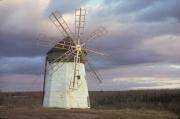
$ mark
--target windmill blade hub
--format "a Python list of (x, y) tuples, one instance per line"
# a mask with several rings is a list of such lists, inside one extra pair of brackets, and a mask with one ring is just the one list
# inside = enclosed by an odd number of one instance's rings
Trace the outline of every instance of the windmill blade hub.
[(76, 45), (76, 50), (80, 52), (82, 50), (81, 45)]

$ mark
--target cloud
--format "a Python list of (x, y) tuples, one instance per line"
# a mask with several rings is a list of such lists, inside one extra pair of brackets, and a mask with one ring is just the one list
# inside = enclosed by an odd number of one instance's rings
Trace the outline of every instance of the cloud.
[(0, 8), (1, 9), (0, 16), (1, 16), (0, 33), (8, 33), (6, 32), (13, 34), (35, 34), (38, 30), (39, 27), (41, 27), (41, 23), (43, 20), (43, 14), (45, 9), (48, 4), (48, 0), (47, 1), (39, 0), (36, 2), (32, 2), (28, 0), (24, 1), (25, 0), (16, 0), (13, 2), (9, 0), (4, 0), (6, 1), (1, 3), (7, 7), (4, 7)]
[(53, 11), (56, 11), (57, 10), (61, 12), (61, 14), (69, 13), (70, 12), (74, 12), (74, 10), (82, 6), (89, 1), (87, 0), (88, 1), (80, 0), (73, 1), (69, 0), (60, 0), (62, 1), (56, 0), (50, 0), (50, 2), (46, 10), (46, 13), (49, 14)]
[(92, 76), (88, 76), (89, 81), (88, 79), (89, 88), (95, 90), (124, 90), (147, 89), (169, 89), (180, 88), (180, 81), (179, 77), (180, 75), (179, 73), (180, 69), (176, 67), (180, 66), (175, 64), (159, 63), (155, 63), (157, 64), (152, 63), (146, 64), (148, 63), (145, 64), (136, 65), (122, 66), (117, 68), (111, 69), (106, 69), (98, 71), (102, 74), (102, 75), (104, 79), (102, 84), (98, 84), (98, 82), (93, 80)]
[(145, 51), (149, 51), (157, 54), (161, 59), (160, 61), (163, 62), (168, 62), (175, 63), (179, 64), (179, 60), (178, 59), (180, 58), (179, 55), (179, 51), (178, 53), (179, 49), (178, 45), (179, 43), (179, 39), (180, 37), (175, 35), (165, 35), (163, 36), (152, 38), (146, 41), (142, 42), (141, 47), (140, 45), (140, 49), (144, 50)]
[[(42, 75), (43, 73), (45, 55), (49, 48), (50, 47), (45, 47), (37, 46), (36, 41), (39, 33), (45, 33), (51, 41), (53, 37), (60, 40), (62, 37), (60, 33), (48, 18), (49, 14), (53, 11), (58, 10), (63, 16), (73, 31), (74, 29), (74, 9), (81, 7), (83, 8), (87, 8), (87, 20), (85, 30), (86, 32), (85, 37), (96, 27), (100, 25), (104, 25), (109, 30), (109, 34), (99, 39), (88, 44), (88, 46), (111, 55), (107, 58), (92, 55), (91, 60), (92, 62), (102, 74), (105, 79), (105, 83), (101, 86), (107, 89), (129, 89), (135, 87), (137, 88), (143, 85), (149, 87), (157, 86), (155, 83), (150, 83), (151, 86), (137, 83), (131, 83), (127, 81), (121, 81), (122, 85), (116, 85), (113, 81), (113, 79), (121, 79), (123, 78), (128, 80), (135, 76), (138, 83), (138, 78), (143, 82), (142, 77), (151, 77), (155, 79), (161, 79), (166, 81), (165, 76), (169, 80), (174, 80), (174, 78), (178, 77), (179, 55), (178, 53), (179, 49), (179, 36), (180, 32), (179, 15), (179, 1), (175, 0), (166, 0), (165, 2), (161, 0), (148, 0), (150, 1), (138, 0), (130, 1), (118, 0), (108, 1), (110, 0), (90, 1), (85, 1), (79, 0), (75, 1), (63, 0), (60, 1), (56, 0), (46, 0), (48, 1), (40, 0), (36, 1), (24, 0), (15, 0), (13, 1), (7, 0), (2, 1), (2, 4), (7, 7), (0, 7), (0, 66), (0, 75), (11, 75), (18, 79), (18, 78), (29, 77), (35, 75)], [(14, 77), (9, 76), (9, 80)], [(82, 40), (86, 40), (83, 36)], [(114, 84), (116, 88), (112, 88)]]
[(44, 17), (43, 14), (48, 4), (48, 1), (39, 0), (34, 2), (27, 0), (26, 1), (22, 0), (16, 0), (12, 2), (13, 1), (7, 0), (5, 0), (1, 3), (6, 7), (0, 7), (0, 23), (1, 21), (0, 28), (0, 57), (15, 57), (19, 56), (26, 57), (36, 56), (43, 55), (47, 52), (48, 48), (44, 48), (39, 46), (37, 46), (37, 43), (38, 33), (42, 33), (40, 32), (47, 33), (50, 29), (49, 35), (51, 36), (50, 32), (51, 34), (56, 34), (54, 27), (51, 27), (51, 25), (47, 18)]
[[(170, 35), (165, 35), (167, 36), (162, 36), (149, 39), (151, 40), (145, 41), (144, 44), (143, 42), (141, 46), (145, 48), (146, 49), (152, 50), (152, 51), (165, 56), (172, 57), (178, 57), (179, 52), (178, 51), (180, 50), (178, 46), (179, 46), (180, 42), (180, 36)], [(153, 46), (153, 50), (152, 48)]]
[(138, 19), (143, 21), (152, 22), (163, 21), (167, 20), (172, 19), (179, 21), (180, 19), (180, 15), (178, 11), (180, 10), (179, 5), (180, 5), (180, 1), (178, 0), (170, 1), (172, 0), (157, 0), (155, 4), (150, 7), (146, 9), (142, 12), (139, 14), (139, 18)]
[(21, 34), (17, 35), (5, 34), (1, 34), (0, 39), (1, 37), (0, 44), (0, 57), (15, 57), (19, 56), (26, 57), (31, 57), (43, 55), (44, 56), (47, 51), (47, 48), (45, 47), (41, 47), (37, 45), (37, 40), (36, 36), (33, 36), (29, 35), (31, 36)]
[(170, 67), (177, 69), (180, 69), (180, 65), (172, 65), (174, 64), (170, 65)]
[(13, 57), (11, 58), (1, 58), (0, 61), (1, 66), (0, 69), (0, 73), (1, 75), (10, 74), (42, 74), (44, 70), (43, 71), (44, 67), (43, 67), (45, 60), (44, 62), (44, 57), (34, 57), (30, 58), (22, 57)]
[(124, 1), (125, 0), (115, 0), (111, 1), (105, 0), (104, 5), (107, 7), (103, 7), (106, 9), (104, 9), (108, 15), (113, 16), (113, 15), (117, 17), (118, 14), (119, 19), (124, 21), (128, 21), (145, 22), (159, 22), (171, 20), (179, 21), (180, 15), (178, 11), (179, 11), (179, 7), (180, 3), (178, 0), (156, 0), (150, 0), (146, 1), (142, 0), (136, 0), (132, 1), (128, 0)]
[(133, 1), (129, 0), (123, 1), (125, 0), (115, 0), (113, 1), (105, 0), (105, 5), (109, 6), (109, 5), (113, 7), (115, 6), (114, 13), (117, 14), (124, 14), (133, 12), (137, 12), (149, 7), (149, 6), (153, 5), (154, 2), (156, 2), (156, 0), (151, 0), (147, 1), (141, 0), (135, 0)]
[(179, 88), (180, 86), (180, 79), (174, 79), (164, 78), (148, 77), (133, 77), (129, 78), (123, 78), (113, 79), (113, 82), (116, 83), (121, 84), (122, 82), (125, 83), (129, 84), (133, 84), (135, 85), (130, 88), (131, 89), (135, 90), (140, 89), (172, 89)]
[(22, 91), (36, 91), (43, 90), (43, 75), (34, 75), (18, 74), (13, 74), (11, 75), (5, 75), (1, 76), (0, 81), (0, 90), (3, 91), (19, 92)]

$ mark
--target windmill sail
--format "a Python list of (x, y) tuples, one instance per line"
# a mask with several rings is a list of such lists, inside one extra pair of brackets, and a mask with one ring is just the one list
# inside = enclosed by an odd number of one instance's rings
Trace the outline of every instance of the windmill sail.
[[(74, 36), (72, 32), (66, 22), (63, 18), (58, 12), (59, 11), (54, 11), (56, 12), (52, 12), (52, 13), (49, 17), (49, 18), (57, 28), (62, 34), (64, 37), (69, 37), (73, 38)], [(74, 43), (76, 43), (75, 40)]]
[(80, 37), (84, 32), (85, 21), (86, 13), (86, 9), (83, 9), (79, 8), (81, 9), (76, 9), (75, 14), (75, 34), (77, 38), (81, 38)]

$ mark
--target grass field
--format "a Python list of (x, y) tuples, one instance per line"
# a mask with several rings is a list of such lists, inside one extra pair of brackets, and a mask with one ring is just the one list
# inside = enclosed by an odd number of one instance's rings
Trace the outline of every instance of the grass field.
[(106, 92), (90, 92), (90, 97), (92, 108), (87, 110), (73, 109), (68, 110), (64, 109), (51, 108), (43, 108), (42, 106), (43, 92), (38, 92), (4, 93), (0, 93), (0, 119), (180, 119), (180, 115), (179, 111), (180, 107), (180, 90), (158, 90), (156, 91), (138, 91)]
[(178, 115), (176, 114), (165, 111), (144, 110), (140, 109), (141, 110), (125, 109), (115, 110), (111, 110), (105, 109), (107, 110), (97, 109), (83, 110), (75, 109), (71, 110), (59, 109), (51, 109), (36, 107), (32, 108), (22, 107), (12, 107), (14, 108), (1, 107), (0, 110), (0, 115), (1, 119), (178, 119)]

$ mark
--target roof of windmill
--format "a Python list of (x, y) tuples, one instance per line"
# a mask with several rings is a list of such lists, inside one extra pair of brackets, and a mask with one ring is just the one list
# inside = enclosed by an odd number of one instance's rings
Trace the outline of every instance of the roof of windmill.
[[(54, 47), (50, 49), (47, 53), (47, 60), (50, 62), (52, 62), (60, 56), (64, 54), (64, 53), (68, 51), (69, 47), (68, 49), (68, 46), (63, 46), (57, 43), (58, 44), (54, 45)], [(75, 45), (72, 39), (73, 38), (68, 37), (64, 38), (62, 41), (58, 42), (64, 44), (69, 45)], [(74, 61), (74, 57), (72, 58), (67, 62), (73, 62)], [(84, 62), (81, 56), (81, 63), (85, 63)], [(58, 59), (57, 62), (59, 62)]]
[(62, 52), (67, 51), (68, 46), (67, 48), (67, 46), (61, 47), (63, 46), (58, 44), (58, 43), (62, 43), (68, 45), (75, 45), (73, 42), (72, 38), (68, 37), (65, 38), (52, 47), (47, 53), (47, 55), (53, 52)]

